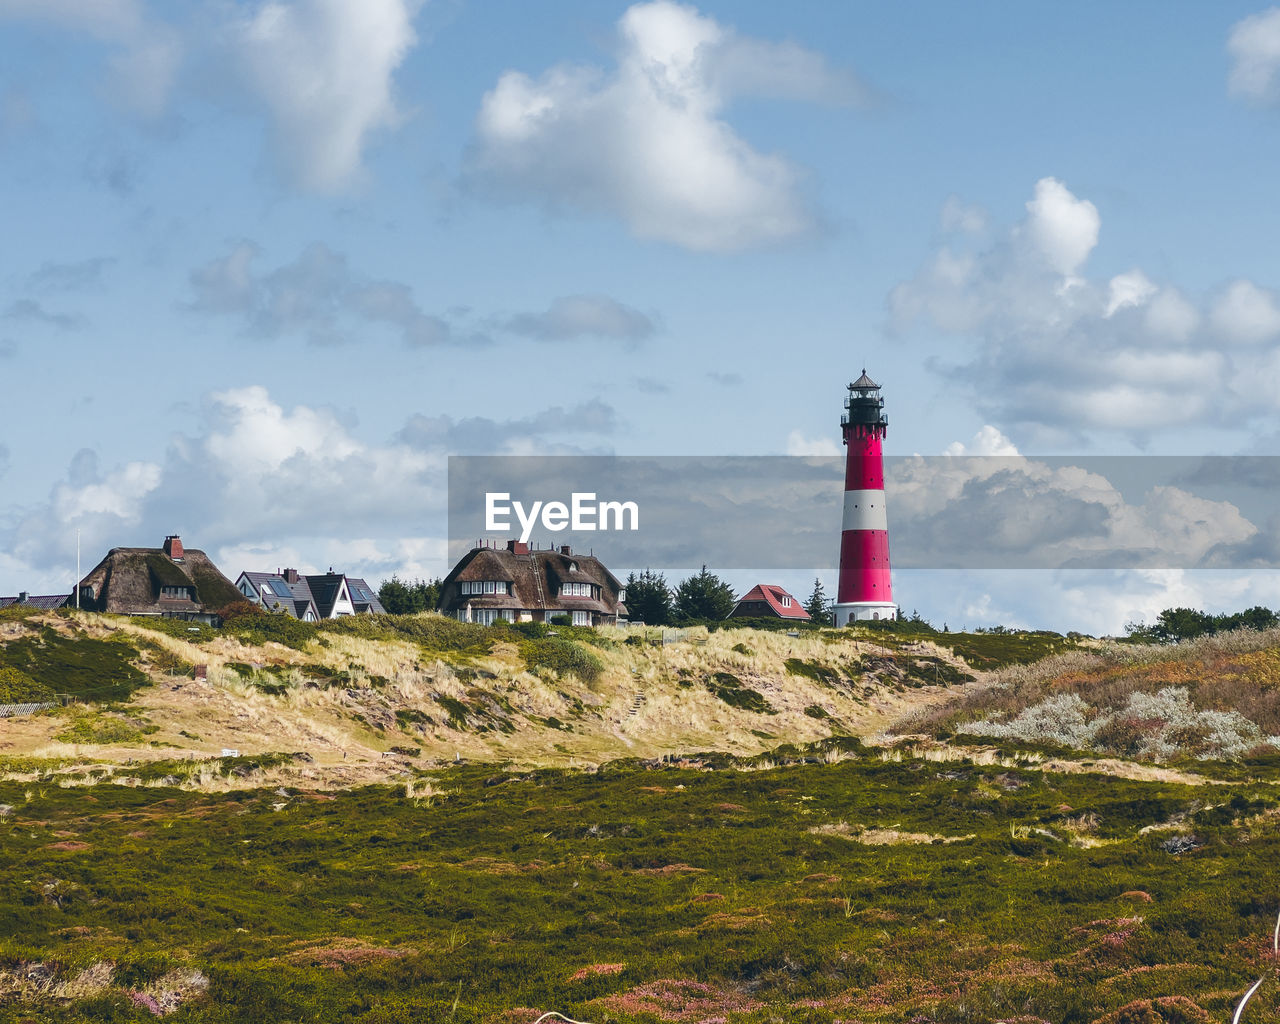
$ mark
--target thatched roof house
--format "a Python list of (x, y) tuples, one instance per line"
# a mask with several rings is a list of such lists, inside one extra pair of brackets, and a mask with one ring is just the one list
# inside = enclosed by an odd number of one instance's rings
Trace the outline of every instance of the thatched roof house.
[(626, 616), (624, 587), (593, 555), (575, 555), (567, 545), (557, 549), (531, 550), (528, 544), (510, 540), (505, 548), (476, 547), (463, 557), (442, 583), (439, 611), (460, 620), (492, 624), (495, 620), (549, 622), (555, 615), (568, 615), (574, 625), (615, 624), (620, 615)]
[(161, 548), (115, 548), (79, 582), (80, 607), (88, 610), (130, 615), (155, 616), (214, 622), (218, 611), (243, 597), (203, 551), (184, 548), (179, 537), (169, 536)]

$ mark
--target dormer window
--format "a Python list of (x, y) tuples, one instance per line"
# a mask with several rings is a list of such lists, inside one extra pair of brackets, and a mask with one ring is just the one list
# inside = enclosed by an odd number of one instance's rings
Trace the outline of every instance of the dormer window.
[(569, 564), (569, 572), (578, 572), (578, 564), (572, 560)]
[(563, 583), (560, 588), (560, 597), (591, 597), (595, 596), (594, 591), (598, 588), (586, 583)]
[(792, 598), (789, 596), (783, 596), (780, 601), (782, 607), (787, 608), (791, 607), (792, 602)]
[(160, 597), (170, 599), (185, 599), (189, 600), (193, 599), (192, 588), (184, 586), (169, 586), (167, 585), (160, 588)]
[(461, 595), (509, 595), (511, 584), (507, 581), (499, 581), (490, 580), (486, 581), (460, 581), (459, 586)]

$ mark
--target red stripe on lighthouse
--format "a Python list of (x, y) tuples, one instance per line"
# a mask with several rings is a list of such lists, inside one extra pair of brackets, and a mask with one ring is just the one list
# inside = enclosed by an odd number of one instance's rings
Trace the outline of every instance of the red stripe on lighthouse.
[(837, 594), (837, 603), (892, 602), (892, 593), (887, 530), (849, 530), (842, 533), (840, 557), (840, 571)]
[(883, 490), (884, 486), (882, 462), (882, 438), (878, 433), (865, 432), (856, 434), (851, 432), (846, 441), (848, 448), (846, 467), (845, 490)]

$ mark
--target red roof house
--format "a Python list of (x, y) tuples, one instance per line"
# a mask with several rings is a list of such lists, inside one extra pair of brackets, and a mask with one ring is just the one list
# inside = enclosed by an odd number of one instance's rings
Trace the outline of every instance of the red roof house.
[(810, 615), (799, 601), (780, 586), (764, 584), (759, 584), (754, 587), (738, 601), (728, 618), (775, 617), (800, 621), (810, 621)]

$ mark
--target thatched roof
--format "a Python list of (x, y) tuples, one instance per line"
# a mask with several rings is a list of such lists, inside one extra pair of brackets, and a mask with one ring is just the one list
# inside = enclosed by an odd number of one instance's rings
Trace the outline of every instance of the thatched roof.
[(173, 559), (161, 548), (117, 548), (111, 549), (103, 560), (80, 581), (81, 606), (87, 609), (120, 614), (153, 615), (199, 613), (212, 613), (243, 597), (202, 550), (186, 548), (179, 559)]
[[(477, 609), (508, 609), (530, 611), (537, 620), (554, 614), (579, 610), (591, 611), (597, 619), (608, 621), (626, 612), (619, 599), (623, 586), (594, 555), (574, 554), (566, 549), (513, 550), (513, 545), (505, 549), (488, 547), (475, 548), (462, 558), (443, 581), (439, 608), (443, 613), (453, 615), (468, 604)], [(463, 595), (458, 583), (485, 580), (510, 582), (510, 594)], [(569, 582), (585, 583), (599, 589), (598, 596), (559, 597), (561, 584)]]

